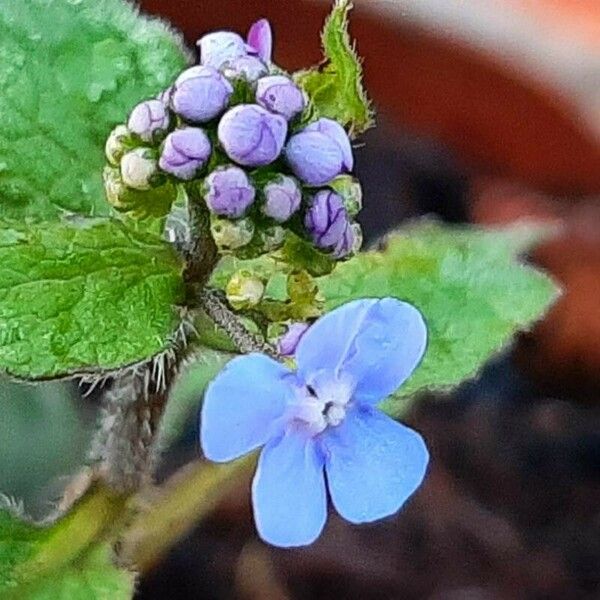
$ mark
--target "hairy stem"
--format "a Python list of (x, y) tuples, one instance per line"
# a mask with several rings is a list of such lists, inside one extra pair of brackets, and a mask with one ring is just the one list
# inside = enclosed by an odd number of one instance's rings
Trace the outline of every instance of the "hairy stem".
[[(133, 493), (151, 480), (158, 454), (156, 435), (166, 404), (171, 384), (182, 360), (180, 349), (175, 348), (173, 355), (154, 360), (139, 368), (124, 371), (115, 378), (104, 399), (104, 412), (100, 429), (92, 448), (92, 459), (100, 462), (100, 473), (111, 488), (122, 493)], [(218, 251), (210, 232), (210, 216), (196, 184), (190, 184), (186, 189), (188, 200), (189, 223), (191, 242), (182, 250), (186, 263), (184, 279), (188, 292), (188, 303), (195, 303), (199, 292), (203, 289), (218, 261)]]
[(53, 526), (48, 529), (49, 533), (43, 544), (38, 545), (33, 555), (26, 561), (20, 564), (15, 573), (17, 579), (21, 578), (26, 581), (48, 575), (70, 564), (80, 556), (91, 546), (99, 540), (109, 538), (123, 521), (126, 514), (126, 498), (95, 482), (74, 505), (70, 513)]
[(184, 274), (184, 279), (193, 299), (198, 290), (203, 288), (208, 281), (218, 261), (218, 250), (210, 232), (210, 217), (209, 212), (196, 184), (191, 184), (186, 189), (188, 197), (188, 206), (192, 239), (191, 245), (186, 254), (186, 268)]
[(275, 358), (278, 357), (276, 350), (270, 345), (263, 338), (248, 331), (238, 317), (229, 307), (226, 299), (223, 293), (217, 290), (207, 288), (201, 291), (199, 298), (201, 306), (209, 317), (222, 329), (226, 332), (236, 346), (240, 353), (245, 354), (255, 352), (267, 354)]
[(101, 426), (92, 447), (92, 459), (100, 462), (100, 473), (111, 489), (126, 494), (132, 493), (151, 480), (158, 454), (155, 442), (157, 430), (166, 404), (169, 388), (176, 372), (176, 364), (172, 363), (161, 367), (160, 375), (157, 379), (157, 369), (150, 364), (138, 369), (131, 369), (117, 376), (105, 394)]

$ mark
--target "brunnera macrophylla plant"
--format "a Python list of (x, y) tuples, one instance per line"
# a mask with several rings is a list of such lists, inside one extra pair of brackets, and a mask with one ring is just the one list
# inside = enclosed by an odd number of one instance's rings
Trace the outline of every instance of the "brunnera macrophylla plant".
[[(29, 382), (74, 378), (103, 393), (103, 409), (87, 461), (43, 524), (31, 521), (19, 503), (6, 500), (0, 512), (0, 592), (10, 598), (131, 598), (137, 574), (145, 572), (257, 463), (251, 494), (258, 534), (269, 543), (286, 547), (312, 543), (325, 527), (328, 494), (336, 511), (353, 525), (394, 515), (426, 478), (429, 454), (419, 433), (397, 422), (421, 391), (446, 391), (476, 374), (486, 360), (543, 315), (557, 291), (544, 275), (517, 260), (544, 232), (530, 226), (494, 231), (449, 227), (426, 220), (390, 233), (374, 251), (362, 252), (359, 214), (364, 197), (354, 170), (355, 141), (373, 124), (373, 111), (362, 84), (362, 66), (348, 31), (349, 1), (336, 0), (322, 32), (323, 64), (292, 74), (277, 65), (272, 26), (261, 18), (244, 35), (231, 31), (206, 32), (192, 52), (162, 23), (146, 18), (124, 0), (21, 0), (0, 9), (0, 116), (4, 125), (0, 134), (0, 368), (8, 376)], [(200, 410), (199, 439), (205, 457), (157, 487), (152, 476), (162, 451)]]

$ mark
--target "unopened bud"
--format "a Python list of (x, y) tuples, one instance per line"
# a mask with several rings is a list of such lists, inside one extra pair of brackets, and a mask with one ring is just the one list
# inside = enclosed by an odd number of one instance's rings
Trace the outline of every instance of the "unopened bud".
[(342, 160), (343, 168), (347, 171), (352, 171), (354, 164), (354, 158), (350, 140), (346, 131), (337, 121), (327, 118), (321, 118), (306, 127), (304, 131), (311, 132), (319, 132), (326, 136), (337, 144), (342, 154)]
[(121, 210), (127, 208), (126, 199), (126, 194), (128, 190), (121, 177), (120, 170), (114, 167), (106, 166), (103, 171), (103, 179), (106, 196), (108, 203), (118, 210)]
[(264, 63), (270, 63), (272, 58), (273, 36), (270, 24), (267, 19), (261, 19), (253, 24), (248, 32), (247, 41), (247, 46), (249, 47), (249, 51), (255, 53)]
[(350, 141), (344, 129), (336, 122), (330, 119), (322, 118), (290, 138), (285, 150), (285, 156), (294, 174), (304, 182), (312, 186), (325, 185), (340, 174), (351, 170), (354, 163)]
[(167, 136), (163, 146), (158, 166), (164, 171), (182, 180), (192, 180), (197, 173), (207, 162), (211, 153), (211, 145), (208, 137), (202, 129), (194, 127), (184, 127), (174, 131)]
[(126, 186), (122, 179), (119, 169), (114, 167), (106, 166), (103, 172), (104, 187), (108, 203), (117, 211), (127, 213), (135, 218), (161, 217), (169, 213), (173, 203), (177, 197), (177, 188), (168, 182), (152, 189), (142, 191)]
[(352, 231), (349, 227), (349, 219), (341, 197), (333, 191), (323, 189), (314, 196), (305, 216), (305, 226), (317, 248), (333, 250), (337, 257), (339, 249), (340, 256), (348, 253), (352, 245)]
[(255, 228), (252, 219), (241, 219), (234, 221), (225, 218), (213, 217), (211, 220), (211, 232), (214, 240), (218, 247), (222, 251), (235, 250), (243, 247), (250, 243), (253, 237)]
[(112, 130), (107, 139), (105, 146), (105, 151), (106, 157), (109, 163), (114, 166), (119, 166), (121, 159), (125, 153), (133, 148), (129, 129), (124, 125), (119, 125)]
[(265, 227), (260, 230), (260, 239), (263, 251), (265, 252), (271, 252), (280, 248), (284, 243), (286, 234), (286, 230), (282, 226), (274, 225), (276, 226)]
[(236, 33), (228, 31), (216, 31), (203, 36), (196, 43), (200, 51), (200, 64), (219, 69), (227, 62), (247, 54), (247, 45), (241, 36)]
[(160, 101), (167, 107), (169, 107), (173, 90), (173, 86), (169, 86), (169, 87), (160, 92), (156, 97), (156, 99)]
[(281, 175), (267, 184), (263, 190), (264, 202), (261, 208), (263, 213), (269, 217), (280, 223), (287, 221), (291, 216), (297, 212), (300, 206), (302, 197), (300, 186), (294, 178), (288, 176)]
[(232, 218), (238, 218), (244, 215), (255, 199), (256, 192), (245, 172), (240, 167), (229, 166), (216, 169), (207, 177), (204, 184), (205, 188), (204, 198), (210, 211), (215, 214)]
[(351, 223), (347, 223), (343, 232), (333, 249), (333, 256), (338, 259), (344, 258), (353, 252), (356, 245), (355, 231)]
[(265, 289), (263, 281), (259, 278), (248, 271), (239, 271), (232, 276), (226, 287), (226, 295), (229, 302), (234, 309), (239, 310), (251, 308), (257, 306), (260, 302), (263, 296)]
[(147, 190), (152, 188), (155, 182), (158, 171), (158, 167), (157, 162), (151, 151), (145, 148), (137, 148), (124, 155), (121, 160), (121, 176), (124, 183), (130, 188), (140, 190)]
[(157, 139), (162, 135), (166, 134), (170, 123), (170, 118), (167, 107), (161, 100), (155, 99), (139, 103), (132, 111), (129, 116), (128, 125), (129, 130), (145, 142), (151, 142)]
[(352, 249), (352, 253), (354, 254), (358, 253), (361, 249), (363, 244), (364, 238), (361, 226), (357, 223), (353, 223), (351, 226), (353, 231), (354, 237), (354, 241)]
[(304, 94), (300, 89), (292, 80), (287, 77), (279, 75), (260, 78), (257, 84), (256, 98), (258, 103), (265, 108), (270, 111), (281, 115), (289, 121), (304, 110), (305, 104)]
[(227, 155), (238, 164), (250, 167), (265, 166), (275, 161), (280, 155), (284, 145), (287, 134), (287, 121), (282, 117), (269, 112), (260, 106), (253, 104), (241, 104), (229, 110), (222, 118), (218, 127), (218, 137)]
[(229, 81), (217, 70), (209, 66), (194, 66), (183, 72), (175, 81), (171, 98), (171, 104), (175, 112), (188, 121), (195, 123), (207, 122), (220, 115), (225, 109), (233, 92), (233, 88)]
[(279, 354), (285, 357), (292, 357), (295, 353), (298, 345), (300, 341), (309, 328), (309, 324), (299, 322), (297, 323), (292, 323), (278, 341), (277, 346)]
[(268, 70), (265, 64), (257, 57), (248, 55), (236, 58), (236, 59), (226, 62), (222, 69), (223, 75), (229, 79), (243, 79), (252, 83), (256, 81), (267, 74)]

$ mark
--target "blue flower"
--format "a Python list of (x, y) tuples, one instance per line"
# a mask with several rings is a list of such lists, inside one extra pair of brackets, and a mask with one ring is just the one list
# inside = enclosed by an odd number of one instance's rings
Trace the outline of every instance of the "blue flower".
[(310, 544), (318, 537), (325, 524), (327, 512), (326, 480), (333, 506), (341, 516), (352, 523), (370, 522), (395, 513), (419, 486), (425, 474), (429, 456), (424, 441), (418, 433), (396, 422), (378, 410), (375, 406), (396, 390), (412, 374), (426, 348), (426, 326), (419, 311), (410, 305), (391, 298), (353, 301), (327, 314), (312, 325), (299, 342), (295, 356), (297, 367), (295, 371), (262, 354), (251, 354), (233, 359), (209, 386), (201, 413), (201, 446), (207, 458), (220, 462), (229, 461), (263, 445), (252, 487), (254, 515), (260, 537), (274, 545), (288, 547)]

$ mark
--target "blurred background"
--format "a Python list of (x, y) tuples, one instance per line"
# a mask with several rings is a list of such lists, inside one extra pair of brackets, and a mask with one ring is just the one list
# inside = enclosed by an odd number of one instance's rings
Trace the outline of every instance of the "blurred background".
[[(450, 397), (425, 397), (408, 417), (410, 424), (424, 434), (432, 451), (431, 471), (424, 485), (399, 516), (371, 526), (353, 527), (332, 516), (322, 538), (308, 549), (284, 551), (262, 545), (254, 535), (246, 481), (228, 497), (208, 520), (175, 548), (162, 564), (142, 578), (138, 599), (429, 599), (433, 600), (600, 599), (600, 2), (596, 0), (356, 0), (351, 27), (365, 66), (366, 83), (378, 112), (378, 126), (362, 138), (357, 154), (357, 173), (365, 188), (365, 207), (361, 219), (368, 243), (405, 221), (429, 213), (451, 223), (501, 224), (529, 218), (562, 225), (558, 235), (533, 251), (530, 260), (554, 275), (566, 292), (544, 321)], [(71, 472), (83, 461), (97, 412), (97, 398), (69, 384), (50, 384), (35, 388), (6, 383), (0, 386), (4, 413), (0, 423), (0, 490), (23, 499), (29, 513), (43, 515)], [(219, 27), (244, 31), (259, 17), (269, 17), (276, 32), (275, 61), (289, 71), (317, 63), (321, 59), (318, 34), (330, 4), (325, 0), (141, 0), (141, 10), (164, 17), (184, 32), (190, 48), (202, 33)], [(162, 479), (196, 456), (194, 373), (178, 389), (184, 408), (174, 417), (180, 434), (165, 457)]]

